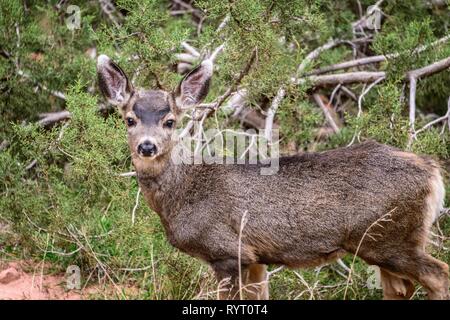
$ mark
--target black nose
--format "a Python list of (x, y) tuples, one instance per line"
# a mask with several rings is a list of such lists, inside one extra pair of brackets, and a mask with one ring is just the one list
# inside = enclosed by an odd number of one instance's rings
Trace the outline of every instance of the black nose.
[(157, 152), (157, 147), (152, 143), (148, 141), (145, 141), (138, 146), (138, 152), (142, 155), (146, 157), (155, 155)]

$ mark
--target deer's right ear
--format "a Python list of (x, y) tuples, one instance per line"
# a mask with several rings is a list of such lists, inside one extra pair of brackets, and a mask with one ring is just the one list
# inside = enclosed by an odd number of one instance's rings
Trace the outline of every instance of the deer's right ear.
[(127, 103), (131, 96), (133, 88), (130, 82), (122, 69), (116, 64), (106, 55), (100, 55), (97, 59), (97, 69), (98, 81), (100, 90), (108, 102), (116, 106), (123, 107)]

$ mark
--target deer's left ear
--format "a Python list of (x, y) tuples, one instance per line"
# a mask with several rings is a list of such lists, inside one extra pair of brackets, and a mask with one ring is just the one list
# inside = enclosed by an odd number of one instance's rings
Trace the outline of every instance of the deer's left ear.
[(175, 96), (177, 101), (177, 105), (182, 108), (187, 108), (195, 105), (200, 103), (207, 96), (209, 89), (211, 79), (213, 72), (213, 64), (211, 60), (205, 60), (197, 67), (188, 73), (180, 83), (177, 88), (175, 92)]
[(98, 79), (100, 90), (105, 97), (108, 101), (110, 103), (116, 106), (123, 107), (127, 103), (131, 96), (133, 89), (131, 84), (123, 70), (116, 64), (106, 55), (100, 55), (97, 59), (97, 71)]

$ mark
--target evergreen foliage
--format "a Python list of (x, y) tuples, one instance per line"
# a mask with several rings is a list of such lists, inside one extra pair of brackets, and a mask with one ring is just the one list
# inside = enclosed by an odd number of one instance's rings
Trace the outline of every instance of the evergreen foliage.
[[(319, 151), (349, 144), (353, 140), (374, 139), (406, 150), (410, 140), (407, 72), (450, 57), (450, 40), (434, 46), (433, 42), (449, 36), (449, 6), (437, 7), (427, 0), (387, 1), (381, 7), (384, 15), (380, 31), (367, 30), (370, 40), (357, 47), (361, 55), (400, 54), (388, 61), (361, 67), (361, 70), (386, 71), (387, 78), (372, 88), (362, 99), (362, 113), (358, 116), (358, 101), (348, 98), (340, 90), (331, 103), (332, 107), (345, 99), (335, 113), (342, 123), (339, 133), (331, 133), (322, 111), (311, 97), (315, 91), (329, 99), (334, 88), (316, 88), (307, 81), (298, 85), (289, 81), (309, 53), (332, 39), (354, 40), (352, 24), (360, 18), (357, 2), (365, 9), (376, 1), (328, 0), (241, 0), (233, 1), (207, 0), (183, 1), (194, 9), (184, 14), (173, 14), (175, 10), (186, 10), (178, 1), (160, 0), (119, 0), (110, 2), (114, 5), (113, 19), (102, 10), (101, 1), (66, 1), (0, 0), (0, 140), (5, 146), (0, 152), (0, 224), (11, 226), (12, 233), (0, 234), (0, 259), (29, 259), (50, 261), (56, 272), (60, 272), (70, 265), (80, 265), (85, 280), (101, 279), (105, 284), (139, 288), (138, 292), (106, 293), (104, 297), (162, 299), (214, 298), (215, 280), (206, 265), (173, 249), (168, 243), (157, 215), (139, 198), (135, 224), (130, 222), (138, 190), (136, 179), (119, 175), (133, 170), (127, 145), (125, 125), (117, 112), (106, 106), (97, 89), (95, 61), (91, 56), (94, 49), (113, 58), (132, 78), (136, 86), (174, 88), (183, 76), (176, 72), (178, 61), (175, 54), (183, 52), (182, 42), (187, 41), (204, 56), (226, 41), (226, 47), (217, 59), (211, 91), (205, 102), (211, 102), (224, 93), (247, 63), (254, 49), (258, 52), (255, 62), (240, 84), (248, 92), (246, 106), (263, 119), (280, 86), (285, 85), (287, 93), (278, 108), (275, 119), (279, 126), (282, 151)], [(283, 271), (274, 275), (270, 283), (273, 299), (342, 299), (344, 279), (338, 266), (298, 271), (312, 288), (308, 289), (293, 271)], [(416, 130), (446, 113), (450, 92), (450, 73), (448, 68), (418, 81)], [(450, 118), (420, 132), (410, 146), (412, 151), (439, 158), (445, 168), (450, 169)], [(353, 47), (345, 43), (323, 52), (308, 64), (301, 77), (314, 69), (353, 59)], [(381, 297), (381, 291), (366, 288), (367, 265), (357, 259), (348, 299), (372, 299)], [(243, 123), (220, 108), (205, 124), (210, 127), (239, 128)], [(37, 123), (40, 114), (64, 110), (71, 112), (70, 120), (43, 127)], [(70, 30), (66, 25), (68, 4), (81, 8), (81, 28)], [(450, 263), (450, 250), (433, 248), (435, 256)], [(356, 83), (345, 86), (358, 96), (369, 84)], [(450, 219), (442, 218), (440, 227), (447, 236), (450, 231)], [(450, 184), (447, 176), (447, 198), (446, 207), (450, 205)], [(228, 22), (221, 31), (216, 29), (227, 16)], [(420, 46), (430, 46), (418, 54), (413, 51)], [(64, 93), (65, 100), (55, 96), (54, 91)], [(350, 256), (343, 260), (349, 266), (352, 260)], [(421, 298), (424, 293), (420, 290), (416, 298)]]

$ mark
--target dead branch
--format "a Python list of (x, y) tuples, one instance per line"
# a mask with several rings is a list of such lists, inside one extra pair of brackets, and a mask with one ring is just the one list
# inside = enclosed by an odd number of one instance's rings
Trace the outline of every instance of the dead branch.
[(35, 159), (31, 161), (25, 168), (26, 171), (28, 171), (35, 167), (37, 163), (37, 160)]
[[(321, 68), (313, 70), (307, 74), (308, 76), (313, 75), (318, 75), (334, 71), (362, 66), (364, 65), (378, 63), (397, 58), (399, 57), (401, 53), (392, 53), (392, 54), (367, 57), (344, 62)], [(428, 45), (423, 45), (416, 48), (412, 51), (412, 54), (418, 54), (428, 49), (444, 43), (450, 40), (450, 35), (442, 38), (435, 41)]]
[[(247, 91), (244, 89), (240, 89), (232, 94), (227, 103), (222, 106), (222, 110), (224, 110), (226, 114), (231, 114), (231, 118), (249, 126), (255, 128), (259, 129), (263, 129), (265, 125), (265, 118), (257, 111), (253, 109), (246, 106), (247, 100)], [(275, 123), (274, 126), (278, 127)]]
[(346, 95), (350, 98), (356, 101), (357, 101), (358, 98), (357, 97), (352, 91), (345, 86), (341, 86), (340, 90)]
[(285, 87), (281, 86), (278, 90), (276, 95), (267, 111), (267, 114), (265, 122), (265, 138), (269, 141), (273, 140), (272, 139), (272, 131), (275, 114), (281, 102), (284, 98), (286, 93)]
[[(247, 75), (255, 60), (257, 55), (257, 49), (255, 48), (252, 52), (251, 56), (249, 60), (242, 71), (241, 71), (232, 84), (226, 91), (224, 94), (219, 97), (207, 108), (202, 110), (196, 114), (195, 113), (182, 132), (179, 136), (179, 138), (183, 138), (185, 136), (191, 131), (194, 126), (194, 122), (200, 120), (205, 119), (214, 113), (236, 89), (241, 82), (244, 76)], [(219, 48), (214, 51), (213, 55), (214, 59), (219, 51), (220, 52)]]
[(417, 134), (418, 134), (424, 131), (432, 126), (436, 124), (444, 121), (447, 120), (449, 128), (450, 130), (450, 97), (449, 97), (447, 105), (448, 110), (447, 111), (445, 115), (434, 120), (428, 123), (424, 126), (418, 130), (417, 129), (414, 133), (414, 138), (416, 138)]
[(312, 95), (315, 101), (319, 106), (322, 110), (325, 116), (326, 120), (335, 133), (337, 133), (341, 130), (340, 129), (336, 123), (332, 115), (331, 116), (330, 108), (325, 105), (323, 101), (321, 96), (318, 94), (316, 93)]
[[(272, 131), (274, 118), (277, 110), (280, 104), (284, 98), (286, 93), (285, 84), (281, 85), (268, 110), (265, 123), (265, 137), (268, 141), (272, 141)], [(313, 60), (318, 58), (323, 51), (328, 50), (342, 43), (342, 40), (331, 40), (322, 46), (317, 48), (308, 54), (298, 67), (295, 75), (290, 80), (291, 84), (297, 82), (297, 78), (302, 75), (302, 74), (306, 68)]]
[(17, 74), (26, 79), (32, 80), (34, 82), (42, 89), (45, 91), (49, 92), (52, 95), (63, 100), (66, 100), (65, 94), (59, 91), (56, 91), (49, 89), (44, 85), (37, 82), (33, 80), (31, 76), (27, 73), (21, 70), (21, 69), (17, 69)]
[(188, 42), (183, 41), (181, 44), (182, 46), (190, 55), (195, 57), (198, 58), (200, 57), (200, 53), (192, 46), (187, 43)]
[(307, 82), (305, 81), (310, 81), (312, 85), (318, 87), (331, 86), (341, 84), (364, 83), (374, 82), (375, 81), (386, 76), (386, 73), (382, 71), (376, 72), (360, 71), (362, 72), (352, 72), (337, 74), (328, 75), (310, 76), (304, 79), (300, 79), (297, 83), (301, 84)]
[(43, 113), (38, 116), (41, 118), (38, 122), (39, 125), (45, 127), (49, 126), (58, 122), (60, 122), (68, 119), (71, 117), (71, 113), (66, 110), (61, 111), (48, 113)]
[[(373, 82), (386, 77), (386, 72), (382, 71), (375, 72), (362, 71), (358, 72), (352, 72), (327, 75), (309, 76), (303, 79), (299, 79), (296, 83), (302, 84), (308, 81), (314, 86), (318, 87), (325, 86), (329, 86), (341, 84), (364, 83)], [(409, 81), (413, 80), (413, 89), (411, 89), (410, 95), (412, 104), (409, 110), (415, 110), (415, 85), (418, 79), (437, 73), (445, 69), (450, 67), (450, 57), (416, 70), (409, 71), (406, 76)], [(414, 122), (414, 118), (411, 114), (411, 123)]]
[(409, 113), (410, 125), (411, 133), (414, 134), (414, 128), (416, 108), (416, 91), (417, 81), (421, 78), (432, 75), (450, 67), (450, 57), (443, 59), (427, 66), (414, 70), (408, 72), (407, 77), (410, 83), (409, 109)]
[(301, 76), (304, 71), (309, 64), (314, 60), (317, 59), (322, 52), (333, 48), (340, 44), (344, 43), (344, 41), (336, 39), (334, 41), (332, 38), (332, 40), (310, 52), (301, 63), (298, 67), (297, 69), (296, 76), (297, 77)]
[(61, 111), (48, 113), (43, 113), (38, 116), (41, 118), (37, 123), (41, 126), (46, 127), (55, 123), (69, 119), (71, 116), (70, 112), (66, 110)]
[(122, 173), (117, 176), (124, 177), (132, 177), (137, 176), (136, 172), (135, 171), (131, 171), (131, 172)]
[(135, 221), (135, 215), (137, 208), (139, 204), (139, 197), (141, 192), (141, 188), (139, 186), (136, 197), (135, 204), (132, 211), (132, 225), (134, 225)]

